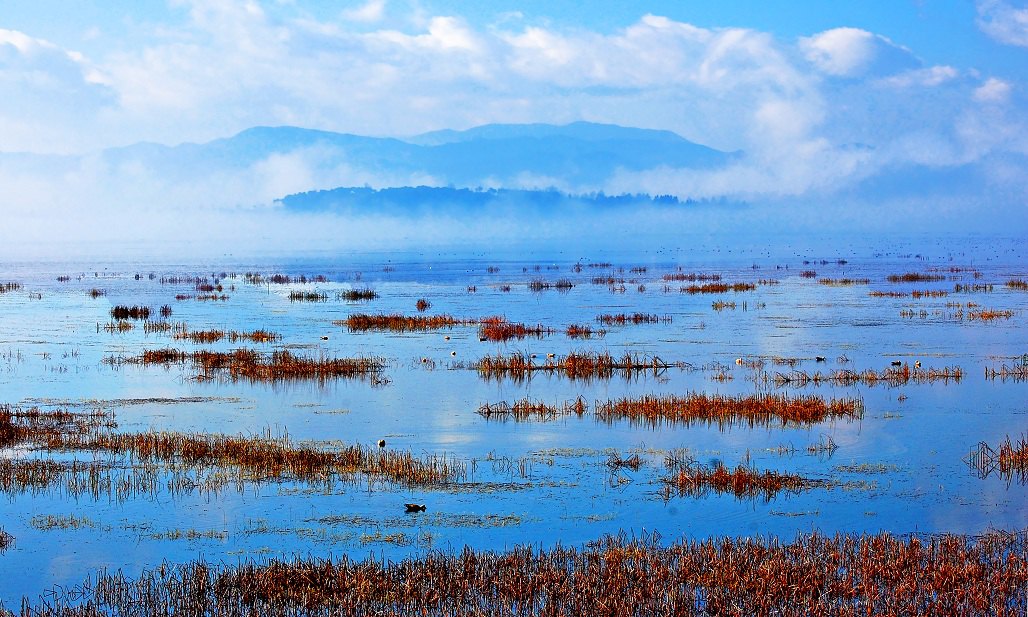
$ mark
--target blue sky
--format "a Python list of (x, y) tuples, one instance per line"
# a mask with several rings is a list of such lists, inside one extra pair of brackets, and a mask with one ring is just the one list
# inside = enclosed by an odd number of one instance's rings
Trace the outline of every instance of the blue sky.
[[(508, 3), (431, 0), (365, 0), (349, 3), (290, 0), (152, 0), (67, 3), (55, 0), (5, 0), (0, 17), (0, 152), (83, 153), (144, 141), (172, 144), (209, 141), (258, 125), (291, 125), (367, 135), (404, 136), (445, 128), (463, 129), (487, 123), (566, 123), (580, 120), (670, 130), (699, 143), (745, 155), (729, 168), (703, 171), (661, 168), (612, 176), (604, 185), (566, 189), (673, 193), (683, 197), (828, 198), (872, 178), (913, 168), (940, 171), (972, 167), (998, 197), (1022, 207), (1028, 197), (1028, 82), (1028, 7), (1009, 0), (832, 3), (797, 0), (787, 2), (599, 1), (536, 0)], [(282, 195), (272, 192), (375, 181), (358, 162), (317, 177), (307, 154), (266, 161), (246, 178), (261, 177), (270, 167), (287, 180), (260, 194), (243, 193), (226, 201), (252, 203)], [(76, 186), (63, 191), (104, 201), (119, 197), (96, 187), (144, 185), (141, 168), (114, 169), (84, 168), (64, 175)], [(27, 209), (58, 194), (51, 178), (26, 181), (0, 166), (0, 190), (22, 196)], [(561, 185), (559, 178), (523, 178), (524, 187)], [(253, 187), (251, 180), (217, 178), (218, 187)], [(138, 200), (168, 194), (164, 188), (136, 193)]]

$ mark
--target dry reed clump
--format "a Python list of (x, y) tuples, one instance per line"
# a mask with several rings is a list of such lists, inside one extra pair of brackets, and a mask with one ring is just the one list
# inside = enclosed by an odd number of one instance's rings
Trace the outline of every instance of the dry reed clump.
[(95, 299), (106, 295), (106, 291), (102, 289), (92, 288), (87, 293), (91, 298)]
[(485, 403), (475, 412), (487, 419), (513, 419), (517, 421), (536, 420), (553, 420), (557, 418), (574, 414), (580, 417), (584, 415), (588, 407), (584, 400), (580, 396), (578, 399), (557, 405), (549, 405), (539, 401), (533, 401), (527, 398), (519, 400), (511, 404), (504, 402), (493, 404)]
[(20, 290), (23, 288), (22, 284), (15, 282), (6, 282), (4, 283), (0, 283), (0, 294)]
[(258, 329), (249, 332), (243, 331), (232, 331), (228, 334), (230, 341), (234, 343), (243, 340), (258, 343), (268, 343), (277, 341), (281, 339), (281, 335), (264, 329)]
[(563, 278), (553, 282), (551, 282), (540, 279), (534, 279), (527, 284), (530, 291), (537, 292), (552, 289), (564, 292), (568, 291), (574, 287), (574, 285), (569, 279)]
[(462, 479), (465, 473), (463, 462), (443, 456), (434, 456), (418, 459), (408, 452), (390, 451), (355, 444), (336, 450), (324, 450), (292, 443), (287, 439), (275, 439), (270, 437), (162, 432), (124, 433), (49, 433), (43, 445), (52, 450), (101, 452), (119, 456), (128, 456), (137, 461), (206, 469), (234, 468), (242, 472), (242, 478), (249, 481), (294, 480), (310, 483), (324, 483), (336, 477), (349, 478), (356, 475), (414, 486), (443, 484)]
[(794, 474), (780, 473), (768, 470), (761, 472), (741, 464), (731, 471), (720, 462), (712, 466), (699, 465), (693, 462), (678, 468), (673, 475), (664, 479), (665, 484), (664, 497), (669, 498), (676, 493), (680, 496), (702, 497), (712, 491), (719, 494), (730, 493), (739, 498), (752, 498), (763, 497), (767, 502), (781, 491), (796, 492), (826, 485), (823, 481), (810, 479)]
[(873, 290), (869, 292), (869, 296), (874, 297), (892, 297), (896, 298), (901, 297), (907, 297), (911, 294), (905, 292), (891, 291)]
[(910, 293), (912, 298), (918, 299), (926, 297), (945, 297), (949, 295), (949, 292), (942, 290), (915, 290)]
[(671, 323), (672, 319), (670, 315), (661, 316), (654, 314), (635, 313), (631, 314), (603, 314), (596, 317), (596, 321), (608, 326), (632, 324)]
[(14, 541), (14, 537), (10, 534), (5, 531), (1, 526), (0, 529), (0, 553), (4, 552), (12, 545)]
[(722, 276), (718, 274), (688, 273), (677, 272), (663, 275), (662, 280), (670, 282), (716, 282), (721, 280)]
[(149, 319), (150, 311), (149, 307), (141, 306), (125, 306), (119, 305), (111, 308), (111, 316), (117, 320), (125, 320), (129, 319), (138, 320), (144, 320)]
[(1016, 478), (1019, 483), (1023, 484), (1028, 483), (1028, 435), (1022, 435), (1017, 442), (1012, 442), (1008, 435), (996, 450), (985, 442), (980, 442), (976, 449), (972, 450), (968, 458), (968, 463), (971, 467), (980, 477), (984, 478), (994, 473), (1009, 483)]
[(353, 302), (358, 301), (367, 301), (375, 299), (379, 297), (379, 295), (375, 290), (368, 288), (356, 288), (337, 293), (337, 299)]
[(1007, 281), (1003, 284), (1008, 288), (1023, 291), (1028, 291), (1028, 281), (1023, 279), (1015, 278)]
[(415, 307), (418, 312), (424, 312), (432, 306), (429, 300), (421, 298), (416, 301)]
[(329, 279), (323, 275), (299, 275), (294, 277), (283, 274), (275, 274), (268, 276), (252, 272), (246, 272), (244, 275), (244, 281), (248, 283), (257, 285), (262, 284), (277, 284), (282, 285), (289, 284), (326, 283)]
[(333, 322), (334, 325), (347, 327), (351, 331), (359, 332), (372, 330), (402, 332), (425, 331), (473, 324), (473, 321), (458, 319), (450, 315), (412, 316), (407, 316), (400, 314), (352, 314), (345, 321), (339, 320)]
[(256, 382), (268, 382), (299, 379), (364, 378), (377, 379), (386, 366), (382, 358), (361, 356), (350, 358), (315, 358), (293, 354), (285, 349), (267, 354), (244, 348), (226, 352), (200, 351), (190, 352), (167, 348), (153, 350), (144, 350), (141, 355), (130, 357), (107, 357), (104, 362), (111, 365), (128, 364), (153, 365), (191, 362), (198, 371), (198, 380), (209, 380), (223, 376), (233, 380), (246, 379)]
[(745, 283), (736, 283), (732, 284), (724, 283), (709, 283), (701, 285), (691, 285), (680, 289), (683, 293), (694, 294), (723, 293), (730, 291), (736, 292), (749, 291), (756, 289), (756, 285)]
[(1016, 381), (1022, 381), (1028, 379), (1028, 354), (1024, 354), (1018, 363), (1009, 366), (1004, 363), (999, 369), (986, 367), (985, 372), (985, 378), (992, 380), (999, 378), (1002, 380), (1010, 379)]
[(866, 285), (870, 283), (870, 279), (864, 278), (860, 278), (856, 279), (850, 278), (833, 279), (829, 278), (823, 278), (818, 281), (821, 285), (830, 286), (843, 286)]
[(481, 319), (479, 329), (480, 339), (499, 342), (514, 339), (522, 339), (529, 337), (541, 338), (554, 332), (552, 329), (541, 325), (530, 326), (520, 323), (510, 323), (503, 316)]
[(655, 426), (664, 423), (681, 423), (688, 424), (700, 422), (722, 426), (743, 423), (753, 426), (765, 426), (778, 423), (784, 426), (788, 424), (808, 425), (839, 417), (848, 418), (860, 418), (864, 412), (861, 399), (849, 398), (827, 400), (813, 396), (802, 396), (796, 397), (768, 394), (735, 397), (697, 393), (690, 393), (684, 396), (669, 395), (663, 396), (645, 396), (635, 399), (625, 398), (596, 403), (594, 408), (597, 418), (609, 422), (620, 420), (639, 421)]
[(1008, 319), (1014, 316), (1014, 311), (1008, 309), (1004, 310), (994, 309), (984, 309), (980, 310), (969, 310), (965, 315), (967, 320), (972, 321), (981, 321), (986, 322), (1001, 319)]
[(273, 381), (297, 379), (363, 378), (376, 378), (385, 368), (384, 360), (374, 357), (332, 358), (317, 358), (295, 355), (286, 350), (275, 351), (268, 355), (249, 349), (238, 349), (231, 352), (219, 352), (199, 351), (192, 354), (193, 365), (200, 371), (199, 378), (210, 379), (223, 375), (233, 379), (247, 379), (251, 381)]
[(805, 386), (826, 384), (848, 386), (858, 384), (873, 386), (881, 384), (895, 387), (909, 383), (960, 382), (963, 376), (962, 369), (958, 366), (935, 368), (925, 368), (904, 364), (898, 367), (891, 366), (879, 371), (871, 369), (860, 371), (842, 369), (826, 374), (819, 372), (809, 373), (797, 369), (786, 374), (776, 373), (772, 379), (777, 386)]
[(566, 337), (574, 339), (586, 339), (594, 337), (592, 336), (601, 337), (605, 336), (606, 332), (604, 329), (594, 330), (588, 325), (583, 325), (571, 324), (565, 331)]
[(728, 309), (734, 310), (737, 307), (735, 302), (720, 301), (716, 301), (712, 303), (712, 309), (718, 312)]
[(322, 292), (314, 291), (308, 291), (292, 290), (288, 296), (290, 302), (324, 302), (328, 300), (328, 295)]
[(817, 275), (816, 271), (810, 270), (805, 270), (800, 272), (799, 277), (811, 279), (816, 277)]
[(428, 617), (573, 615), (710, 617), (715, 615), (840, 616), (930, 615), (944, 617), (988, 614), (1023, 615), (1028, 604), (1028, 568), (1025, 534), (992, 532), (979, 536), (945, 535), (894, 536), (888, 533), (825, 536), (817, 533), (799, 534), (791, 543), (765, 537), (686, 539), (664, 546), (659, 535), (607, 536), (580, 548), (517, 546), (502, 553), (465, 548), (460, 551), (434, 551), (400, 560), (303, 557), (216, 565), (201, 561), (176, 565), (165, 563), (132, 579), (121, 572), (100, 571), (79, 586), (48, 592), (35, 603), (25, 600), (22, 613), (39, 617), (65, 617), (106, 614), (350, 616), (417, 615)]
[(994, 288), (994, 284), (958, 284), (960, 283), (954, 285), (954, 293), (991, 293)]
[(925, 282), (935, 282), (945, 280), (945, 276), (940, 274), (928, 274), (911, 272), (909, 273), (888, 275), (887, 279), (889, 282), (896, 283)]
[(192, 342), (200, 344), (209, 344), (218, 342), (225, 338), (226, 334), (223, 330), (211, 329), (212, 330), (189, 331), (179, 331), (173, 337), (178, 340), (189, 340)]
[(508, 355), (487, 356), (476, 363), (475, 368), (482, 377), (497, 379), (503, 378), (518, 379), (528, 378), (535, 372), (561, 375), (573, 380), (578, 379), (609, 379), (618, 374), (628, 378), (646, 371), (660, 372), (672, 366), (657, 357), (644, 358), (627, 354), (618, 359), (605, 352), (594, 353), (590, 352), (573, 353), (555, 358), (547, 358), (544, 364), (536, 364), (531, 356), (518, 352)]

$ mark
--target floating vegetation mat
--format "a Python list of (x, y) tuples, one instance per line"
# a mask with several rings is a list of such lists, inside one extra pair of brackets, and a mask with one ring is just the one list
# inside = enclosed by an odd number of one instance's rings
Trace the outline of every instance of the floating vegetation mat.
[(519, 352), (511, 354), (485, 357), (477, 362), (474, 367), (482, 377), (495, 379), (508, 378), (517, 380), (526, 378), (537, 372), (561, 375), (573, 380), (578, 379), (609, 379), (617, 375), (629, 377), (646, 372), (660, 372), (674, 366), (657, 357), (646, 358), (629, 354), (616, 358), (605, 352), (594, 353), (586, 352), (569, 354), (565, 356), (547, 358), (544, 363), (536, 363), (532, 357)]
[(337, 293), (337, 299), (353, 302), (358, 301), (367, 301), (375, 299), (379, 297), (379, 295), (375, 290), (368, 288), (356, 288)]
[(423, 315), (409, 316), (398, 314), (352, 314), (345, 320), (338, 320), (333, 322), (334, 325), (347, 327), (351, 331), (357, 332), (368, 331), (384, 331), (403, 332), (426, 331), (452, 327), (462, 325), (474, 325), (475, 321), (459, 319), (449, 315), (421, 316)]
[(785, 617), (813, 615), (873, 616), (884, 615), (1023, 615), (1028, 601), (1028, 566), (1024, 533), (991, 533), (977, 537), (953, 535), (899, 537), (884, 532), (872, 535), (799, 535), (792, 543), (758, 537), (684, 540), (663, 547), (658, 535), (604, 537), (581, 548), (558, 546), (549, 550), (523, 545), (502, 553), (466, 548), (459, 552), (431, 551), (420, 557), (395, 561), (308, 557), (221, 566), (201, 561), (178, 565), (164, 564), (131, 579), (121, 572), (100, 571), (78, 587), (50, 591), (36, 602), (24, 600), (21, 614), (43, 617), (152, 614), (177, 615), (334, 615), (521, 616), (552, 615), (659, 616), (776, 615)]
[(945, 275), (939, 274), (928, 274), (912, 272), (908, 273), (888, 275), (887, 279), (889, 282), (896, 283), (925, 282), (935, 282), (945, 280)]
[(905, 364), (901, 367), (888, 367), (880, 371), (871, 370), (857, 371), (842, 369), (825, 374), (818, 371), (813, 373), (800, 370), (794, 370), (787, 373), (776, 373), (771, 379), (778, 387), (787, 386), (799, 387), (825, 384), (849, 386), (859, 384), (870, 386), (881, 384), (891, 386), (898, 386), (910, 383), (930, 383), (940, 381), (947, 383), (951, 381), (959, 383), (964, 374), (960, 367), (927, 368), (913, 367)]
[(385, 360), (375, 357), (333, 358), (316, 358), (294, 354), (284, 349), (267, 354), (248, 349), (239, 349), (229, 352), (198, 351), (194, 352), (165, 348), (153, 350), (144, 350), (141, 355), (129, 357), (106, 357), (103, 362), (111, 365), (130, 364), (153, 365), (191, 362), (198, 371), (197, 380), (208, 380), (223, 377), (261, 382), (304, 379), (367, 378), (378, 380), (385, 366)]
[(1009, 436), (995, 449), (985, 442), (980, 442), (977, 447), (970, 452), (968, 462), (973, 471), (980, 477), (984, 478), (994, 474), (1009, 482), (1015, 479), (1022, 484), (1028, 483), (1028, 436), (1022, 435), (1018, 442), (1012, 442)]
[(628, 398), (596, 403), (594, 412), (598, 418), (610, 422), (621, 420), (637, 421), (655, 426), (665, 423), (695, 423), (700, 422), (722, 426), (737, 424), (747, 424), (751, 426), (765, 426), (773, 424), (812, 424), (835, 418), (861, 418), (863, 413), (863, 404), (860, 399), (848, 398), (827, 400), (814, 396), (791, 396), (767, 394), (734, 397), (699, 393), (690, 393), (684, 396), (644, 396), (640, 398)]

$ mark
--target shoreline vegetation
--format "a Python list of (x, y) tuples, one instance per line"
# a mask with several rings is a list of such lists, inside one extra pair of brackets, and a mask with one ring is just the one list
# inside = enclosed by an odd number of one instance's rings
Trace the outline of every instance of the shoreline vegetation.
[[(500, 553), (464, 547), (461, 551), (437, 551), (401, 560), (302, 557), (222, 564), (199, 561), (182, 564), (164, 563), (133, 578), (120, 571), (99, 571), (77, 587), (53, 590), (35, 600), (23, 598), (20, 614), (41, 617), (147, 614), (186, 615), (426, 615), (431, 616), (500, 615), (523, 616), (546, 615), (785, 615), (1023, 615), (1028, 604), (1028, 565), (1025, 533), (992, 532), (981, 536), (864, 534), (827, 536), (814, 532), (787, 542), (761, 537), (684, 540), (662, 545), (659, 534), (606, 536), (579, 548), (557, 545), (548, 549), (524, 544)], [(0, 615), (15, 615), (0, 606)]]

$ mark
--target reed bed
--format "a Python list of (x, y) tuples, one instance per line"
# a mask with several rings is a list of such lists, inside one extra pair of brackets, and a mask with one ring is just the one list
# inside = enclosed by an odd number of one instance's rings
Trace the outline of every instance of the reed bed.
[(379, 297), (379, 295), (375, 290), (368, 288), (356, 288), (337, 293), (337, 299), (353, 302), (358, 301), (367, 301), (375, 299)]
[(487, 379), (524, 379), (537, 372), (561, 375), (571, 380), (582, 379), (609, 379), (617, 375), (628, 378), (646, 371), (660, 372), (673, 366), (657, 357), (645, 358), (626, 353), (623, 357), (616, 358), (605, 352), (592, 352), (570, 353), (566, 356), (547, 358), (545, 362), (540, 364), (535, 363), (533, 358), (520, 352), (507, 355), (488, 356), (478, 361), (474, 366), (481, 376)]
[(816, 277), (817, 275), (816, 271), (812, 270), (804, 270), (799, 273), (799, 277), (805, 278), (812, 279)]
[(637, 313), (629, 314), (619, 313), (621, 314), (603, 314), (596, 317), (596, 321), (600, 323), (608, 326), (632, 324), (637, 325), (641, 324), (662, 323), (671, 323), (672, 317), (669, 315), (662, 316), (654, 314)]
[(818, 281), (820, 285), (831, 286), (846, 286), (865, 285), (870, 284), (870, 279), (864, 278), (842, 278), (838, 279), (826, 278), (822, 278)]
[(928, 297), (932, 298), (937, 297), (945, 297), (949, 295), (949, 292), (942, 290), (915, 290), (910, 293), (910, 297), (917, 299)]
[(324, 302), (328, 300), (328, 295), (324, 292), (292, 290), (288, 296), (290, 302)]
[(986, 367), (985, 372), (985, 378), (992, 380), (999, 378), (1002, 380), (1009, 379), (1016, 381), (1022, 381), (1028, 379), (1028, 361), (1022, 360), (1021, 362), (1011, 365), (1002, 364), (999, 369)]
[(717, 312), (720, 312), (727, 309), (732, 310), (736, 309), (736, 302), (720, 301), (721, 300), (712, 302), (712, 309)]
[(836, 418), (860, 418), (863, 414), (863, 402), (858, 398), (826, 399), (814, 396), (791, 396), (764, 394), (735, 397), (692, 392), (682, 396), (673, 395), (657, 396), (649, 395), (634, 399), (628, 398), (598, 402), (594, 406), (596, 417), (607, 422), (620, 420), (639, 421), (652, 426), (677, 423), (688, 424), (697, 423), (716, 424), (721, 427), (741, 423), (751, 426), (788, 425), (808, 425)]
[(1003, 285), (1008, 288), (1023, 291), (1028, 291), (1028, 281), (1018, 278), (1008, 280)]
[(889, 291), (877, 290), (873, 290), (869, 292), (869, 296), (874, 297), (891, 297), (895, 298), (902, 297), (908, 297), (911, 295), (907, 292)]
[(500, 420), (513, 419), (517, 421), (538, 420), (554, 420), (560, 417), (572, 415), (583, 416), (589, 407), (580, 396), (576, 401), (568, 401), (560, 404), (550, 405), (540, 401), (534, 401), (528, 398), (522, 399), (510, 404), (503, 402), (492, 404), (487, 403), (480, 406), (476, 413), (489, 420)]
[(349, 478), (357, 475), (413, 486), (439, 485), (464, 479), (464, 463), (444, 456), (434, 456), (418, 459), (408, 452), (378, 449), (357, 444), (334, 450), (326, 450), (295, 444), (284, 438), (276, 439), (269, 436), (232, 436), (202, 433), (198, 434), (150, 431), (141, 433), (51, 433), (43, 445), (53, 450), (100, 452), (118, 456), (127, 456), (136, 461), (203, 468), (234, 468), (243, 472), (245, 479), (253, 481), (294, 480), (315, 484), (329, 481), (335, 477)]
[(952, 381), (958, 384), (963, 377), (963, 371), (958, 365), (939, 368), (923, 368), (904, 364), (899, 367), (888, 367), (880, 371), (869, 369), (862, 371), (842, 369), (825, 374), (818, 371), (813, 373), (800, 370), (794, 370), (787, 373), (776, 373), (771, 380), (778, 386), (795, 386), (820, 385), (825, 384), (847, 386), (859, 384), (873, 386), (881, 384), (895, 387), (910, 383), (931, 383), (939, 381), (946, 383)]
[(349, 358), (316, 358), (294, 354), (286, 350), (275, 351), (269, 354), (243, 348), (227, 352), (200, 351), (190, 352), (167, 348), (143, 351), (139, 356), (125, 357), (106, 357), (103, 362), (113, 365), (125, 364), (156, 365), (178, 364), (191, 361), (198, 372), (197, 380), (209, 380), (224, 376), (232, 380), (245, 379), (256, 382), (269, 382), (300, 379), (363, 378), (377, 379), (385, 367), (385, 360), (375, 357), (360, 356)]
[(984, 309), (980, 310), (969, 310), (965, 315), (967, 320), (972, 321), (980, 321), (987, 322), (1002, 319), (1009, 319), (1014, 316), (1014, 311), (1008, 309), (1004, 310), (994, 309)]
[(954, 293), (991, 293), (994, 288), (994, 284), (958, 284), (960, 283), (954, 285)]
[(426, 299), (422, 298), (417, 300), (415, 307), (418, 312), (423, 312), (427, 310), (432, 306), (431, 302)]
[(506, 321), (503, 317), (482, 319), (479, 328), (480, 339), (499, 342), (514, 339), (522, 339), (529, 337), (542, 338), (547, 335), (554, 333), (554, 330), (539, 324), (532, 326), (521, 323), (513, 323)]
[(970, 452), (967, 462), (980, 477), (985, 478), (994, 473), (1009, 483), (1015, 479), (1022, 484), (1028, 483), (1028, 435), (1023, 435), (1014, 443), (1007, 435), (1002, 443), (995, 449), (985, 442), (980, 442), (977, 447)]
[(932, 615), (942, 617), (974, 615), (1023, 615), (1028, 604), (1025, 534), (992, 532), (981, 536), (941, 535), (896, 536), (888, 533), (826, 536), (816, 533), (800, 534), (791, 542), (766, 537), (691, 539), (662, 546), (660, 535), (606, 536), (581, 548), (517, 546), (502, 553), (465, 548), (460, 551), (434, 551), (400, 560), (300, 557), (225, 565), (199, 561), (177, 565), (165, 563), (132, 579), (121, 572), (100, 571), (78, 586), (49, 591), (34, 603), (24, 599), (21, 614), (39, 617), (65, 617), (106, 614), (221, 615), (228, 617), (259, 615), (303, 616), (312, 615), (422, 615), (426, 617), (522, 617), (575, 615), (712, 617), (716, 615), (839, 616)]
[(596, 285), (600, 285), (612, 287), (625, 284), (625, 279), (621, 277), (607, 276), (605, 277), (594, 277), (590, 279), (591, 284)]
[(22, 284), (15, 282), (5, 282), (0, 284), (0, 293), (7, 293), (20, 290), (23, 288)]
[(106, 296), (106, 291), (102, 289), (96, 288), (91, 288), (87, 293), (91, 298), (96, 299), (100, 297)]
[(725, 283), (708, 283), (700, 285), (691, 285), (687, 287), (683, 287), (680, 291), (690, 294), (700, 294), (723, 293), (730, 291), (736, 292), (749, 291), (756, 289), (756, 285), (747, 283), (735, 283), (731, 284)]
[(670, 282), (717, 282), (721, 280), (722, 276), (718, 274), (688, 273), (677, 272), (663, 275), (662, 280)]
[(218, 342), (226, 337), (226, 332), (222, 330), (212, 329), (211, 330), (189, 331), (182, 331), (178, 332), (173, 336), (177, 340), (188, 340), (195, 343), (202, 344), (209, 344)]
[(316, 358), (293, 354), (286, 350), (275, 351), (268, 355), (249, 349), (238, 349), (231, 352), (219, 352), (199, 351), (192, 354), (193, 365), (200, 370), (199, 379), (212, 379), (224, 374), (233, 380), (246, 379), (257, 382), (303, 379), (327, 380), (333, 378), (375, 378), (384, 370), (385, 362), (381, 358), (361, 356), (350, 358)]
[(563, 278), (553, 282), (551, 282), (540, 279), (534, 279), (528, 283), (528, 289), (534, 292), (538, 292), (551, 289), (555, 289), (564, 292), (568, 291), (574, 287), (574, 285), (568, 278)]
[(234, 343), (240, 341), (249, 341), (255, 343), (268, 343), (277, 341), (281, 339), (281, 335), (264, 329), (259, 329), (248, 332), (244, 331), (231, 331), (228, 335), (229, 340)]
[(473, 325), (476, 321), (459, 319), (450, 315), (410, 316), (399, 314), (362, 314), (358, 313), (349, 316), (345, 321), (340, 320), (332, 322), (334, 325), (347, 327), (351, 331), (357, 332), (370, 331), (382, 331), (405, 332), (427, 331), (466, 325)]
[(594, 336), (599, 337), (605, 336), (606, 332), (604, 329), (594, 330), (588, 325), (584, 325), (572, 324), (566, 328), (565, 333), (568, 338), (577, 339), (588, 339)]
[(14, 541), (14, 537), (10, 534), (5, 531), (1, 526), (0, 528), (0, 553), (6, 552), (11, 545), (12, 545)]
[(768, 502), (780, 492), (798, 492), (825, 485), (823, 481), (807, 478), (794, 474), (781, 473), (768, 470), (762, 472), (741, 464), (732, 471), (720, 462), (712, 466), (708, 466), (692, 463), (679, 469), (671, 476), (664, 479), (665, 486), (664, 497), (669, 498), (674, 494), (681, 496), (701, 497), (713, 492), (719, 494), (731, 493), (738, 498), (753, 498), (762, 497)]
[(149, 307), (143, 306), (125, 306), (119, 305), (112, 308), (110, 313), (113, 318), (117, 320), (125, 320), (129, 319), (138, 320), (144, 320), (149, 319), (151, 311)]
[(912, 272), (901, 274), (892, 274), (887, 277), (888, 282), (897, 283), (926, 282), (932, 282), (943, 281), (946, 277), (940, 274), (931, 274)]
[[(112, 333), (116, 332), (123, 333), (132, 330), (134, 327), (132, 323), (127, 321), (122, 321), (112, 321), (102, 325), (104, 331)], [(97, 332), (100, 328), (100, 324), (97, 324)]]

